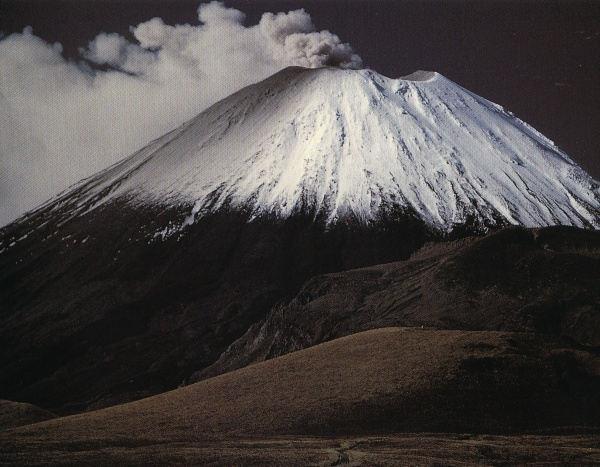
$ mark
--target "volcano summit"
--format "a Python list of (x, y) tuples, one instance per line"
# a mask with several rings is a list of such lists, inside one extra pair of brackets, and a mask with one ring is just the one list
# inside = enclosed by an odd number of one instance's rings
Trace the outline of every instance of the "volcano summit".
[(472, 93), (436, 72), (418, 72), (400, 79), (390, 79), (369, 70), (288, 68), (261, 82), (233, 94), (111, 168), (87, 180), (53, 204), (68, 207), (69, 214), (86, 213), (113, 199), (127, 200), (130, 205), (188, 206), (189, 212), (180, 228), (193, 223), (197, 217), (224, 207), (248, 209), (254, 216), (267, 213), (283, 218), (302, 211), (321, 216), (328, 224), (350, 218), (369, 223), (383, 211), (396, 207), (415, 215), (433, 229), (447, 231), (470, 221), (482, 226), (509, 224), (533, 227), (559, 224), (599, 228), (600, 186), (549, 140), (503, 108)]

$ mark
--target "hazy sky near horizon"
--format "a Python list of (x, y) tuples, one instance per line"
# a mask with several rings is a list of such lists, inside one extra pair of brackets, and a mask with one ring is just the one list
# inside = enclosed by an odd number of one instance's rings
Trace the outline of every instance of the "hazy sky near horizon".
[[(226, 0), (223, 7), (205, 7), (199, 18), (197, 0), (3, 0), (0, 7), (0, 108), (0, 137), (8, 142), (0, 155), (1, 225), (75, 181), (105, 167), (202, 110), (207, 105), (245, 85), (265, 77), (290, 64), (319, 66), (318, 44), (327, 43), (328, 60), (347, 66), (366, 66), (393, 78), (420, 69), (436, 70), (470, 90), (506, 107), (549, 137), (596, 178), (600, 178), (600, 156), (597, 142), (600, 126), (600, 2), (554, 1), (484, 1), (284, 0)], [(306, 14), (263, 15), (267, 12), (288, 12), (304, 7)]]

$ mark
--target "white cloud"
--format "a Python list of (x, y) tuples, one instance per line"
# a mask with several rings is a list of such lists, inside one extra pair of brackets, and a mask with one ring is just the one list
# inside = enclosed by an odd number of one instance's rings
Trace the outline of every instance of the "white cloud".
[(119, 34), (102, 32), (81, 51), (81, 57), (92, 63), (110, 67), (107, 71), (94, 70), (83, 60), (76, 63), (63, 59), (61, 44), (50, 44), (33, 34), (30, 28), (0, 40), (0, 190), (3, 200), (0, 210), (1, 226), (71, 184), (115, 162), (198, 113), (209, 105), (247, 85), (265, 78), (286, 66), (295, 65), (314, 67), (328, 65), (357, 68), (361, 66), (361, 60), (350, 47), (329, 31), (316, 31), (309, 15), (303, 10), (274, 14), (265, 12), (258, 25), (244, 26), (245, 15), (218, 2), (201, 5), (198, 11), (199, 25), (168, 25), (158, 17), (130, 28), (137, 42), (132, 43)]

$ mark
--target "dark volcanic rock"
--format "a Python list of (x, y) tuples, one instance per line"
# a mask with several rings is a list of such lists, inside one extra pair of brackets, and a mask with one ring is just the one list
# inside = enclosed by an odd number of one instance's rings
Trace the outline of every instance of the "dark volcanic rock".
[(63, 413), (113, 404), (174, 388), (193, 372), (210, 364), (255, 322), (263, 319), (274, 304), (292, 298), (304, 281), (314, 274), (405, 258), (431, 237), (422, 223), (402, 213), (390, 214), (372, 226), (343, 223), (328, 228), (311, 214), (299, 214), (284, 221), (263, 217), (249, 221), (250, 214), (242, 211), (224, 211), (203, 217), (182, 232), (166, 237), (154, 233), (181, 223), (192, 207), (162, 209), (136, 206), (117, 200), (85, 215), (71, 216), (77, 192), (70, 198), (53, 204), (1, 230), (0, 277), (0, 397), (28, 402)]
[(446, 329), (532, 332), (558, 339), (571, 347), (600, 348), (600, 232), (560, 227), (533, 230), (511, 228), (483, 237), (429, 245), (406, 261), (318, 276), (308, 280), (294, 299), (285, 305), (276, 306), (265, 320), (255, 324), (210, 367), (195, 374), (192, 380), (202, 379), (339, 337), (366, 330), (388, 326), (428, 327)]

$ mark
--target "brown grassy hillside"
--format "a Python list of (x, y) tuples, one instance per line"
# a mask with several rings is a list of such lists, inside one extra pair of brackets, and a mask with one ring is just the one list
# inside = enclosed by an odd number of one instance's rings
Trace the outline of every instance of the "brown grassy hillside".
[[(544, 430), (591, 430), (600, 418), (598, 402), (599, 358), (587, 352), (562, 349), (527, 333), (444, 331), (398, 328), (387, 328), (356, 334), (248, 367), (150, 398), (93, 412), (57, 419), (4, 432), (0, 436), (1, 455), (5, 459), (33, 462), (47, 460), (76, 461), (92, 455), (95, 462), (127, 459), (127, 454), (167, 456), (169, 452), (181, 460), (192, 443), (189, 460), (203, 458), (215, 444), (252, 437), (264, 440), (294, 435), (332, 438), (388, 436), (401, 432), (508, 433)], [(589, 434), (584, 444), (599, 438)], [(252, 447), (238, 454), (252, 455)], [(214, 459), (228, 459), (226, 451)]]
[(3, 430), (24, 425), (35, 423), (57, 417), (52, 413), (47, 411), (33, 405), (26, 403), (17, 402), (6, 400), (0, 400), (0, 430)]

